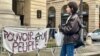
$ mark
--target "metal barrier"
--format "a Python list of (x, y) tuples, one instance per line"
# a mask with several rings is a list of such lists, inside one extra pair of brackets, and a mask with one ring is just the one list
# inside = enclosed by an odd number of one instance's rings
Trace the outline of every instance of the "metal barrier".
[[(55, 35), (54, 37), (55, 33), (59, 30), (56, 28), (50, 28), (49, 31), (49, 38), (48, 43), (46, 49), (49, 49), (51, 52), (52, 56), (57, 56), (55, 54), (56, 48), (62, 49), (59, 47), (61, 46), (57, 46), (55, 40)], [(39, 51), (38, 52), (39, 56), (41, 56), (39, 53), (41, 50)]]
[[(58, 29), (54, 28), (50, 28), (49, 34), (50, 36), (49, 37), (49, 41), (46, 48), (44, 49), (49, 49), (51, 53), (51, 56), (55, 56), (55, 53), (54, 55), (55, 51), (55, 48), (59, 47), (53, 42), (55, 42), (55, 38), (54, 35)], [(3, 43), (2, 38), (2, 33), (0, 33), (0, 53), (4, 51), (4, 49), (2, 45), (2, 41)], [(36, 50), (36, 56), (41, 56), (40, 53), (41, 50), (39, 49), (40, 50)], [(8, 54), (9, 56), (13, 56), (13, 53), (8, 52)], [(19, 28), (24, 28), (25, 27), (21, 27)], [(42, 28), (37, 28), (40, 29)], [(20, 27), (16, 27), (18, 28)], [(27, 28), (26, 26), (25, 28)]]
[(3, 48), (3, 40), (2, 35), (2, 31), (0, 31), (0, 56), (2, 56), (2, 52), (3, 53), (7, 51)]

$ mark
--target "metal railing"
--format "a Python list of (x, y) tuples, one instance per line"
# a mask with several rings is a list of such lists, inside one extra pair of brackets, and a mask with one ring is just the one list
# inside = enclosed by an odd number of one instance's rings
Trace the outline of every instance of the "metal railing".
[[(55, 56), (54, 51), (55, 53), (55, 49), (57, 46), (55, 42), (55, 39), (54, 34), (56, 33), (57, 29), (58, 28), (50, 28), (49, 31), (50, 29), (49, 34), (49, 38), (48, 43), (46, 48), (43, 49), (48, 50), (49, 50), (51, 54), (51, 56)], [(7, 55), (12, 56), (15, 54), (10, 53), (6, 50), (3, 48), (3, 43), (2, 32), (0, 32), (0, 54), (2, 54), (2, 52), (7, 53)], [(43, 50), (37, 50), (35, 51), (36, 55), (34, 56), (41, 56), (40, 52)], [(32, 26), (31, 28), (29, 27), (13, 27), (15, 28), (30, 28), (31, 30)], [(42, 29), (40, 28), (39, 28), (37, 29)]]

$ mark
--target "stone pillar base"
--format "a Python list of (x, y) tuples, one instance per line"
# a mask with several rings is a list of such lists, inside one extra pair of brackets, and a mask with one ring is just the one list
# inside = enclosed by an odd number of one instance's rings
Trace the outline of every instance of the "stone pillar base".
[(2, 29), (2, 27), (9, 26), (20, 26), (20, 21), (19, 16), (17, 16), (13, 14), (0, 14), (0, 29)]

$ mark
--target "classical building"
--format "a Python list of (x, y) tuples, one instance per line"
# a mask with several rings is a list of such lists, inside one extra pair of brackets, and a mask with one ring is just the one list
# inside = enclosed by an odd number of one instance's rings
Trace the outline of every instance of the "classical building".
[[(54, 27), (58, 27), (59, 24), (63, 24), (66, 20), (68, 16), (69, 15), (65, 13), (65, 9), (68, 2), (71, 1), (76, 1), (79, 6), (80, 4), (80, 0), (42, 0), (44, 1), (40, 0), (10, 0), (4, 1), (6, 0), (0, 0), (0, 16), (1, 14), (0, 19), (0, 28), (4, 27), (5, 26), (22, 26), (20, 25), (24, 26), (22, 25), (26, 26), (39, 27), (46, 27), (46, 25), (47, 25), (49, 21), (53, 21), (52, 22), (54, 25)], [(99, 25), (100, 18), (99, 14), (100, 15), (99, 11), (100, 9), (100, 0), (83, 0), (83, 22), (85, 26), (86, 24), (87, 28), (86, 28), (88, 32), (90, 32), (98, 28), (99, 28), (100, 24)]]
[(0, 0), (0, 29), (5, 26), (18, 26), (20, 22), (19, 20), (19, 16), (15, 15), (15, 14), (12, 9), (12, 0)]
[[(86, 28), (88, 32), (90, 32), (96, 29), (100, 28), (99, 25), (100, 27), (100, 11), (99, 13), (100, 9), (100, 0), (83, 0), (83, 10), (82, 15), (83, 13), (83, 22), (85, 26), (86, 24)], [(66, 20), (68, 16), (69, 15), (65, 13), (65, 8), (68, 2), (73, 1), (75, 1), (79, 6), (80, 4), (80, 0), (47, 0), (47, 5), (48, 17), (48, 21), (51, 20), (53, 21), (51, 22), (55, 22), (55, 27), (58, 27), (58, 25), (64, 23)]]
[[(18, 26), (16, 27), (23, 26), (38, 27), (46, 27), (47, 23), (47, 19), (46, 21), (47, 17), (47, 15), (46, 11), (47, 13), (46, 9), (47, 11), (46, 6), (46, 0), (0, 0), (0, 29), (1, 31), (3, 27), (8, 26)], [(1, 36), (1, 32), (0, 34), (0, 50), (1, 52), (2, 44), (1, 46), (2, 41)]]
[(47, 18), (46, 15), (47, 17), (46, 11), (47, 13), (46, 8), (46, 0), (41, 1), (43, 0), (13, 0), (13, 10), (15, 13), (15, 14), (20, 16), (21, 25), (27, 26), (38, 27), (45, 27), (47, 23), (46, 18)]
[[(68, 15), (69, 14), (65, 13), (65, 9), (68, 2), (73, 1), (77, 2), (77, 3), (80, 7), (80, 0), (0, 0), (0, 29), (2, 29), (2, 27), (9, 26), (24, 26), (39, 27), (46, 27), (49, 21), (51, 21), (53, 25), (53, 27), (56, 27), (57, 28), (59, 24), (63, 24), (66, 20), (68, 16)], [(100, 28), (100, 0), (83, 0), (83, 13), (82, 11), (83, 17), (83, 22), (85, 26), (86, 24), (86, 28), (88, 32), (90, 32), (96, 29)]]
[(46, 0), (41, 1), (43, 0), (6, 0), (8, 1), (4, 0), (0, 0), (0, 28), (1, 28), (5, 26), (18, 26), (22, 25), (27, 26), (42, 27), (46, 26), (47, 23), (46, 18), (47, 18), (46, 15), (47, 17), (46, 11), (47, 13), (46, 8)]

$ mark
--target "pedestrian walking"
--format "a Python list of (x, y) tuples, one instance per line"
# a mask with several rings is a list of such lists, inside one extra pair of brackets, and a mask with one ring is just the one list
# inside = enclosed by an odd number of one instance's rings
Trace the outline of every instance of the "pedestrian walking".
[(61, 50), (60, 56), (74, 56), (74, 50), (76, 41), (79, 39), (79, 34), (80, 26), (79, 22), (80, 24), (79, 20), (80, 21), (78, 14), (77, 15), (78, 6), (76, 2), (69, 2), (66, 7), (66, 10), (69, 15), (68, 19), (67, 19), (65, 24), (63, 25), (59, 25), (59, 29), (64, 35), (63, 44)]
[(54, 35), (56, 32), (56, 30), (54, 28), (54, 22), (51, 20), (50, 19), (46, 27), (49, 28), (50, 28), (49, 34), (49, 38), (53, 37), (52, 38), (54, 39), (55, 38)]

